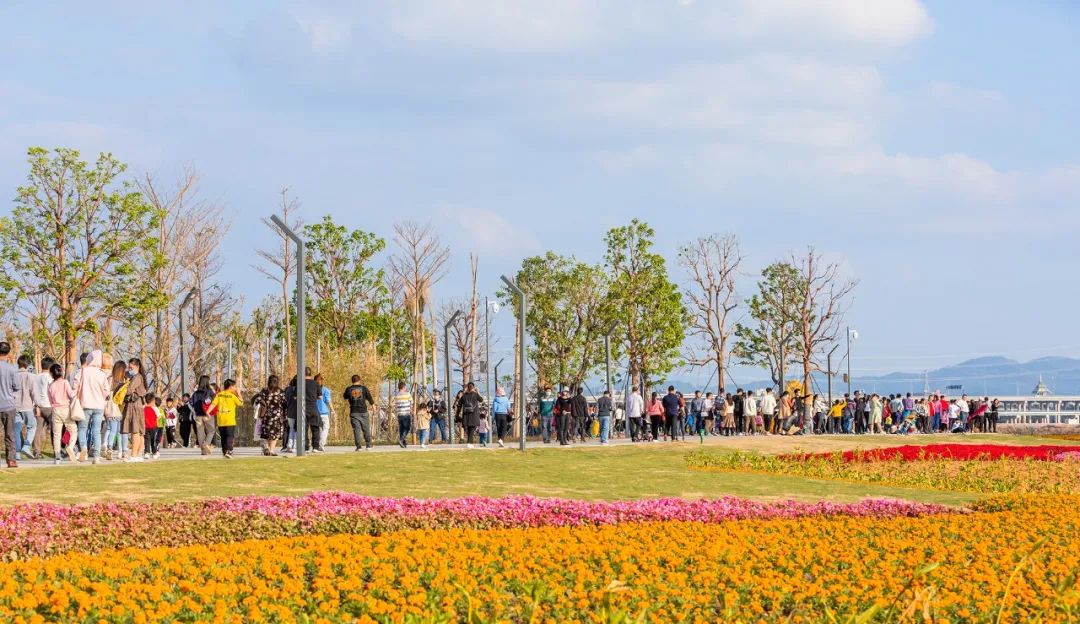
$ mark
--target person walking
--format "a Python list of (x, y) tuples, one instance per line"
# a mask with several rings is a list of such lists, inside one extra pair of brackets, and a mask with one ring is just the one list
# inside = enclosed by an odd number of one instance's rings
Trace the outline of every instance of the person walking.
[(772, 388), (767, 388), (765, 393), (760, 402), (759, 408), (762, 414), (766, 434), (771, 434), (776, 433), (776, 417), (777, 401)]
[(541, 433), (544, 444), (549, 444), (552, 437), (552, 432), (553, 418), (555, 403), (555, 397), (550, 386), (545, 386), (544, 390), (539, 399), (538, 406), (541, 424)]
[[(101, 437), (105, 405), (112, 395), (108, 376), (101, 367), (104, 360), (102, 351), (96, 349), (90, 353), (84, 366), (79, 369), (74, 384), (75, 392), (85, 418), (78, 425), (79, 432), (80, 456), (81, 461), (86, 461), (89, 455), (91, 463), (97, 464), (100, 460)], [(141, 405), (137, 416), (141, 420)], [(77, 414), (71, 414), (72, 419), (77, 418)]]
[(883, 406), (881, 398), (877, 394), (873, 394), (870, 398), (869, 403), (870, 410), (869, 425), (870, 433), (879, 434), (883, 432), (882, 428), (883, 416)]
[(495, 419), (497, 442), (500, 448), (505, 447), (504, 440), (509, 430), (510, 404), (504, 388), (498, 387), (496, 390), (496, 396), (492, 402), (491, 409)]
[(600, 427), (600, 445), (607, 445), (610, 433), (614, 404), (610, 392), (606, 390), (597, 402), (597, 415)]
[(66, 430), (68, 437), (68, 442), (65, 447), (70, 461), (74, 463), (79, 460), (74, 447), (77, 437), (78, 427), (76, 422), (70, 418), (70, 408), (72, 401), (75, 397), (75, 391), (70, 382), (63, 374), (63, 369), (59, 363), (53, 363), (50, 367), (50, 376), (52, 380), (49, 386), (48, 395), (53, 414), (52, 421), (52, 439), (54, 455), (53, 464), (61, 464), (61, 448), (63, 435)]
[(571, 441), (576, 433), (580, 437), (580, 442), (585, 443), (585, 438), (584, 433), (585, 423), (588, 418), (589, 406), (582, 387), (578, 386), (571, 402), (571, 427), (570, 436)]
[(321, 453), (325, 450), (321, 444), (322, 440), (321, 430), (322, 421), (318, 409), (318, 402), (322, 394), (320, 385), (314, 378), (311, 368), (305, 368), (304, 391), (305, 404), (304, 409), (305, 419), (308, 438), (305, 442), (305, 448), (310, 448), (312, 453)]
[(652, 392), (650, 398), (649, 403), (646, 409), (649, 419), (650, 431), (651, 435), (650, 442), (659, 441), (664, 421), (664, 407), (660, 398), (657, 392)]
[(735, 416), (735, 402), (730, 392), (724, 396), (721, 410), (722, 416), (722, 431), (724, 436), (736, 436), (737, 422)]
[[(208, 411), (211, 415), (215, 417), (223, 455), (227, 459), (232, 459), (234, 450), (237, 409), (244, 404), (236, 387), (236, 382), (231, 379), (226, 379), (220, 392), (216, 393)], [(313, 443), (318, 439), (313, 437)]]
[(556, 427), (559, 444), (563, 446), (570, 444), (570, 434), (572, 429), (570, 424), (572, 419), (572, 401), (567, 390), (564, 389), (560, 391), (554, 410), (556, 422)]
[(107, 460), (113, 460), (113, 450), (114, 443), (118, 448), (117, 459), (126, 460), (128, 456), (128, 434), (120, 434), (123, 417), (123, 408), (128, 388), (127, 365), (122, 359), (113, 364), (110, 373), (110, 383), (111, 391), (109, 399), (105, 405), (106, 434), (104, 455)]
[(672, 442), (678, 441), (678, 430), (677, 423), (681, 401), (675, 390), (674, 386), (669, 386), (667, 393), (662, 399), (663, 413), (665, 426), (663, 435), (666, 442), (669, 435)]
[(644, 432), (644, 424), (643, 420), (645, 412), (645, 408), (644, 401), (637, 385), (633, 385), (630, 390), (625, 399), (625, 411), (628, 425), (627, 426), (628, 434), (632, 442), (638, 442), (642, 439)]
[(398, 443), (401, 448), (407, 448), (407, 435), (410, 432), (414, 408), (412, 394), (407, 391), (405, 382), (399, 382), (397, 388), (397, 393), (394, 398), (394, 409), (398, 422)]
[(189, 393), (184, 393), (181, 397), (180, 401), (177, 407), (177, 414), (179, 425), (180, 442), (183, 448), (188, 448), (191, 446), (191, 439), (195, 424), (194, 417), (194, 413), (191, 406), (190, 397)]
[(445, 443), (449, 441), (447, 433), (447, 426), (448, 406), (440, 390), (434, 389), (432, 395), (432, 399), (428, 401), (427, 407), (430, 418), (429, 433), (428, 437), (430, 442), (434, 443), (436, 433), (439, 433), (439, 437), (441, 442)]
[(120, 430), (121, 435), (127, 434), (130, 438), (130, 456), (129, 461), (140, 462), (144, 460), (145, 446), (146, 417), (144, 410), (146, 403), (146, 397), (149, 393), (144, 375), (142, 371), (142, 362), (137, 358), (130, 358), (127, 365), (128, 385), (124, 400), (125, 404)]
[(30, 459), (34, 456), (31, 446), (37, 430), (37, 421), (35, 415), (33, 389), (34, 391), (34, 376), (29, 370), (30, 358), (25, 355), (17, 357), (17, 375), (20, 389), (16, 394), (16, 428), (15, 426), (17, 456), (21, 455), (24, 459)]
[[(208, 375), (203, 375), (198, 378), (197, 388), (191, 397), (190, 402), (193, 413), (196, 435), (196, 441), (203, 456), (210, 455), (215, 429), (214, 418), (207, 411), (213, 400), (214, 394)], [(132, 456), (136, 455), (132, 450)]]
[(264, 453), (268, 456), (278, 456), (277, 445), (281, 440), (287, 425), (285, 410), (287, 404), (284, 392), (281, 387), (280, 377), (276, 375), (270, 375), (267, 380), (266, 386), (255, 395), (252, 400), (252, 406), (258, 410), (260, 422), (260, 438), (264, 443)]
[(41, 366), (40, 371), (34, 378), (34, 391), (35, 417), (37, 425), (37, 433), (34, 438), (32, 446), (32, 451), (34, 459), (41, 459), (43, 446), (46, 439), (50, 434), (51, 430), (52, 407), (48, 395), (48, 388), (52, 381), (50, 370), (54, 361), (51, 357), (46, 356), (40, 362)]
[(324, 379), (321, 373), (314, 376), (315, 382), (319, 385), (320, 391), (317, 403), (317, 410), (319, 415), (320, 427), (320, 433), (319, 448), (324, 449), (328, 442), (331, 418), (335, 416), (332, 402), (331, 391), (328, 387), (324, 385)]
[(16, 431), (17, 421), (16, 398), (21, 389), (17, 370), (11, 363), (11, 345), (4, 340), (0, 345), (0, 424), (3, 428), (7, 468), (16, 468), (18, 449), (16, 443)]
[[(355, 450), (359, 451), (365, 448), (369, 450), (372, 448), (368, 406), (374, 406), (374, 400), (368, 388), (361, 383), (360, 375), (352, 375), (351, 384), (345, 391), (343, 397), (349, 403), (350, 415), (350, 422), (354, 436)], [(445, 402), (443, 402), (443, 409), (445, 414)], [(363, 438), (363, 445), (360, 443)], [(445, 428), (443, 433), (445, 437)]]
[(481, 412), (482, 398), (476, 390), (476, 386), (473, 382), (469, 382), (461, 396), (459, 402), (459, 407), (461, 414), (462, 422), (465, 429), (466, 436), (467, 448), (474, 448), (473, 443), (473, 439), (480, 427), (483, 416)]

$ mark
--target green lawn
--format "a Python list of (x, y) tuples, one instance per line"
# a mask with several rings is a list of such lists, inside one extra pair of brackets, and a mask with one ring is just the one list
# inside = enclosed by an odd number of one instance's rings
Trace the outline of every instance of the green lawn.
[[(539, 448), (522, 454), (514, 450), (341, 454), (282, 459), (266, 458), (202, 461), (166, 461), (142, 464), (114, 464), (0, 471), (0, 505), (34, 501), (79, 502), (130, 500), (164, 501), (250, 494), (291, 495), (320, 490), (341, 490), (379, 496), (449, 497), (472, 495), (526, 494), (591, 499), (617, 499), (668, 496), (699, 498), (733, 495), (763, 499), (781, 498), (851, 500), (874, 495), (956, 504), (972, 500), (977, 494), (899, 488), (760, 474), (690, 472), (684, 466), (683, 457), (696, 443), (573, 449)], [(758, 438), (709, 441), (712, 449), (756, 448), (763, 451), (820, 450), (925, 441), (923, 438), (870, 437)], [(1002, 436), (968, 436), (964, 442), (1050, 443), (1043, 438)], [(942, 437), (934, 442), (956, 441)]]

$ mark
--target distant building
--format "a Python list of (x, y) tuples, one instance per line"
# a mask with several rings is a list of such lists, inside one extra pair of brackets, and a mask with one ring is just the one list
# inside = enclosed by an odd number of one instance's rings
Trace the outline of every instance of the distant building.
[(1052, 394), (1050, 390), (1044, 383), (1040, 374), (1038, 382), (1032, 393), (1033, 396), (1048, 396)]

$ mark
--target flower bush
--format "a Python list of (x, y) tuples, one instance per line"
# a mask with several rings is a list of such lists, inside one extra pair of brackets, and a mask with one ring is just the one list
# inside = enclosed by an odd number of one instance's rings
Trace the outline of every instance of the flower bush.
[(811, 515), (837, 515), (886, 517), (944, 512), (944, 507), (887, 499), (874, 499), (848, 504), (785, 501), (765, 503), (731, 497), (709, 500), (664, 499), (602, 502), (527, 497), (435, 499), (377, 498), (338, 492), (322, 492), (299, 497), (240, 497), (168, 504), (115, 503), (71, 506), (47, 504), (29, 504), (0, 509), (0, 551), (7, 560), (77, 551), (93, 552), (104, 549), (130, 547), (179, 546), (316, 534), (374, 534), (411, 529), (488, 528), (594, 525), (630, 522), (675, 520), (711, 523), (746, 518), (787, 518)]
[(945, 490), (997, 493), (1080, 493), (1080, 468), (1075, 461), (1045, 461), (1033, 459), (995, 459), (958, 460), (941, 457), (930, 459), (905, 459), (900, 457), (851, 462), (838, 453), (804, 456), (780, 456), (738, 451), (727, 453), (695, 451), (686, 456), (687, 467), (694, 470), (715, 471), (744, 471), (887, 485)]
[(135, 548), (102, 554), (76, 553), (0, 564), (0, 620), (7, 622), (177, 622), (200, 621), (243, 622), (542, 622), (717, 621), (792, 622), (857, 621), (1073, 622), (1080, 618), (1080, 598), (1075, 585), (1080, 559), (1080, 496), (1059, 495), (987, 501), (987, 509), (971, 513), (877, 519), (838, 515), (706, 523), (675, 521), (479, 530), (405, 531), (381, 535), (311, 536), (172, 548)]
[(787, 459), (806, 459), (839, 457), (847, 462), (866, 462), (895, 459), (908, 460), (941, 459), (964, 460), (1030, 459), (1049, 461), (1056, 461), (1073, 456), (1080, 451), (1080, 446), (1046, 445), (953, 444), (933, 444), (929, 445), (905, 445), (897, 447), (842, 451), (843, 452), (794, 455), (783, 456)]

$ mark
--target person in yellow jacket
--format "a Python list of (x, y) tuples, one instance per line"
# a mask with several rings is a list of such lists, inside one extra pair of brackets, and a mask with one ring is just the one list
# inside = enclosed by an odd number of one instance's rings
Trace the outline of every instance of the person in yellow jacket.
[(224, 458), (231, 459), (235, 441), (235, 436), (237, 409), (244, 403), (235, 387), (236, 383), (233, 379), (228, 379), (224, 382), (222, 391), (216, 394), (210, 406), (209, 413), (215, 415)]

